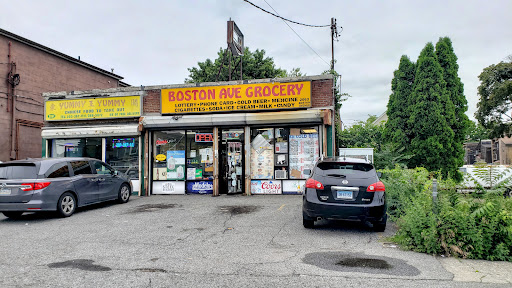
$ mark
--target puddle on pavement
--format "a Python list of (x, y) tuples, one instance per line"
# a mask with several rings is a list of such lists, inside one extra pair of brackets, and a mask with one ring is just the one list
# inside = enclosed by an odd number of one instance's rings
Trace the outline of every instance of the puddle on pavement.
[(48, 267), (53, 268), (70, 268), (83, 270), (88, 271), (108, 271), (112, 270), (111, 268), (104, 266), (93, 264), (94, 260), (82, 259), (76, 259), (74, 260), (65, 261), (63, 262), (59, 262), (48, 264)]
[(382, 256), (368, 255), (361, 253), (326, 252), (317, 252), (315, 253), (309, 253), (302, 259), (304, 263), (316, 266), (320, 268), (333, 271), (365, 273), (374, 274), (383, 274), (401, 276), (415, 276), (420, 274), (419, 270), (413, 266), (408, 264), (404, 260)]
[(365, 268), (384, 269), (390, 269), (394, 267), (384, 260), (379, 259), (367, 258), (345, 258), (335, 264), (337, 265), (349, 267), (361, 267)]
[(152, 212), (159, 211), (161, 210), (174, 208), (178, 206), (177, 204), (145, 204), (136, 207), (129, 212), (129, 213), (133, 213)]
[(248, 206), (220, 206), (219, 209), (220, 211), (225, 213), (229, 213), (232, 215), (249, 214), (254, 212), (260, 209), (260, 206), (255, 206), (252, 205)]

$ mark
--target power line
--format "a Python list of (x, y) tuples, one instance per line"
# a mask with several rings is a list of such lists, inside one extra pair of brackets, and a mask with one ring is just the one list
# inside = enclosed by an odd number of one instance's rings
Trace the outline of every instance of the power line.
[[(288, 20), (280, 16), (277, 16), (278, 17), (283, 20), (284, 23), (301, 39), (317, 56), (324, 62), (328, 65), (331, 65), (321, 57), (305, 40), (289, 25), (286, 21), (290, 21)], [(266, 0), (264, 0), (267, 5), (276, 13), (279, 14)], [(319, 26), (322, 27), (326, 27), (326, 26)], [(271, 14), (275, 16), (277, 15), (275, 15), (271, 13)], [(293, 20), (289, 22), (292, 22), (293, 24)], [(331, 25), (327, 25), (327, 27), (330, 26)], [(304, 25), (307, 26), (311, 26), (309, 25)], [(247, 2), (249, 1), (243, 0)]]
[(311, 25), (298, 22), (287, 19), (275, 14), (264, 9), (247, 0), (242, 0), (257, 8), (273, 16), (292, 23), (299, 25), (305, 26), (318, 28), (325, 27), (329, 27), (332, 25)]

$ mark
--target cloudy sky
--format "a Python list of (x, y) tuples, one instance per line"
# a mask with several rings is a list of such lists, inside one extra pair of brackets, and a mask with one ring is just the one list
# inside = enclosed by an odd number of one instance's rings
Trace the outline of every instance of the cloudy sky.
[[(245, 43), (251, 50), (263, 48), (281, 69), (299, 68), (308, 75), (317, 75), (328, 69), (331, 58), (330, 28), (312, 28), (290, 24), (292, 30), (281, 20), (263, 12), (242, 0), (183, 0), (109, 1), (21, 0), (2, 5), (1, 28), (71, 56), (75, 57), (106, 70), (113, 68), (115, 73), (124, 77), (124, 81), (132, 85), (181, 84), (188, 75), (187, 69), (208, 58), (215, 59), (220, 48), (226, 48), (226, 21), (232, 18), (244, 34)], [(394, 70), (398, 67), (400, 56), (406, 53), (414, 62), (427, 42), (435, 42), (444, 35), (451, 38), (458, 58), (459, 72), (469, 104), (468, 116), (472, 119), (476, 109), (478, 76), (485, 67), (499, 62), (512, 53), (512, 1), (434, 0), (418, 1), (376, 0), (372, 1), (322, 0), (251, 0), (254, 4), (272, 12), (270, 5), (283, 17), (306, 24), (327, 25), (333, 16), (343, 28), (335, 48), (336, 70), (342, 74), (342, 92), (352, 95), (344, 104), (341, 110), (342, 120), (349, 125), (367, 118), (369, 114), (379, 115), (385, 112)]]

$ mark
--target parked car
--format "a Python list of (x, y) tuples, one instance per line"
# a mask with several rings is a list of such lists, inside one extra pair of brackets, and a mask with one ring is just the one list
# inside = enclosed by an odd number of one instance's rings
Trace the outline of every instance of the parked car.
[(105, 201), (116, 200), (121, 203), (128, 202), (132, 189), (130, 182), (127, 176), (112, 168), (107, 164), (96, 159), (79, 157), (69, 157), (67, 158), (44, 158), (19, 160), (0, 163), (0, 210), (6, 217), (15, 218), (21, 216), (24, 212), (57, 211), (61, 217), (69, 217), (75, 212), (76, 208)]
[(387, 216), (386, 211), (385, 186), (379, 179), (373, 164), (361, 159), (340, 157), (324, 159), (317, 162), (312, 170), (305, 170), (305, 174), (310, 175), (306, 182), (303, 197), (303, 227), (312, 229), (316, 220), (326, 219), (333, 220), (356, 220), (364, 223), (369, 222), (373, 224), (373, 228), (377, 231), (384, 231), (386, 227)]

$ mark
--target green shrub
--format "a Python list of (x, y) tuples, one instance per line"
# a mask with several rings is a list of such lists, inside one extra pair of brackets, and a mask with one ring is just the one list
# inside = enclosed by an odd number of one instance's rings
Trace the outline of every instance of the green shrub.
[(405, 249), (432, 254), (441, 254), (473, 259), (500, 260), (512, 261), (512, 198), (503, 197), (504, 187), (486, 191), (479, 191), (469, 194), (462, 194), (456, 191), (454, 182), (449, 179), (438, 181), (438, 200), (435, 205), (432, 198), (432, 178), (439, 175), (420, 168), (406, 170), (398, 167), (391, 170), (384, 170), (382, 180), (385, 184), (390, 219), (396, 223), (398, 231), (391, 239)]

